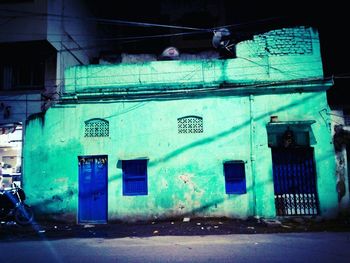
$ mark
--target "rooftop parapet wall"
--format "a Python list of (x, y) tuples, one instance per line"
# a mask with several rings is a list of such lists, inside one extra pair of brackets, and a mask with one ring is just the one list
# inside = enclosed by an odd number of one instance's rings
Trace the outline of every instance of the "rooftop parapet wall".
[(309, 55), (320, 56), (320, 47), (318, 34), (316, 30), (312, 28), (308, 28), (301, 26), (302, 27), (289, 28), (285, 28), (277, 30), (273, 30), (266, 33), (254, 36), (252, 40), (249, 40), (238, 43), (236, 47), (237, 57), (263, 57), (267, 56), (271, 57), (276, 56)]
[(107, 90), (118, 91), (124, 90), (132, 91), (162, 89), (171, 87), (175, 89), (218, 86), (222, 84), (242, 85), (286, 81), (314, 79), (323, 79), (323, 73), (318, 34), (313, 28), (297, 27), (269, 31), (261, 35), (255, 36), (253, 40), (244, 41), (237, 44), (236, 49), (237, 58), (224, 60), (216, 59), (212, 60), (174, 61), (156, 61), (140, 63), (130, 63), (111, 65), (93, 65), (72, 67), (66, 70), (65, 81), (65, 94), (100, 92)]

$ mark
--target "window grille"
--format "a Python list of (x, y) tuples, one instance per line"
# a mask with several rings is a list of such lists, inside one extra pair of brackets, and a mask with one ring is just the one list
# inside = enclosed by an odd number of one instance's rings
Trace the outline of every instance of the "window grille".
[(176, 119), (178, 120), (178, 133), (203, 133), (203, 118), (198, 116), (187, 116)]
[(148, 195), (147, 176), (147, 160), (122, 160), (123, 182), (123, 195), (133, 196), (136, 195)]
[(0, 64), (0, 90), (26, 90), (41, 89), (44, 87), (45, 73), (45, 63), (41, 61), (33, 61), (31, 62), (27, 62), (7, 64)]
[(246, 192), (246, 185), (245, 170), (245, 166), (243, 161), (229, 161), (224, 163), (224, 169), (225, 183), (226, 193), (229, 194), (245, 194)]
[(85, 137), (108, 137), (109, 135), (109, 122), (105, 120), (101, 119), (92, 119), (85, 122)]

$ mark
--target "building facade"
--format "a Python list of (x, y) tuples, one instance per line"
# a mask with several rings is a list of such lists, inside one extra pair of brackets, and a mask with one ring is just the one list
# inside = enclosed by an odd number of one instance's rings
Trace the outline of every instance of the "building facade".
[(64, 84), (64, 71), (66, 67), (88, 64), (97, 54), (97, 49), (86, 48), (95, 45), (95, 20), (87, 20), (88, 12), (80, 0), (69, 1), (59, 0), (22, 0), (18, 1), (1, 1), (0, 6), (0, 137), (0, 160), (2, 164), (3, 171), (7, 178), (7, 187), (12, 180), (21, 183), (22, 167), (24, 161), (22, 157), (23, 132), (25, 120), (31, 115), (42, 112), (58, 101), (63, 90)]
[(336, 216), (338, 212), (335, 159), (330, 120), (325, 112), (329, 112), (326, 91), (332, 86), (332, 82), (324, 79), (317, 30), (305, 27), (272, 30), (236, 45), (237, 58), (227, 59), (156, 61), (140, 63), (124, 63), (113, 65), (90, 65), (67, 68), (65, 75), (65, 88), (61, 103), (55, 105), (42, 114), (32, 116), (26, 125), (24, 180), (29, 203), (34, 207), (37, 215), (81, 223), (89, 222), (102, 223), (114, 220), (132, 221), (186, 216), (222, 216), (244, 218), (251, 216), (260, 216), (269, 218), (288, 216), (307, 216), (328, 218)]

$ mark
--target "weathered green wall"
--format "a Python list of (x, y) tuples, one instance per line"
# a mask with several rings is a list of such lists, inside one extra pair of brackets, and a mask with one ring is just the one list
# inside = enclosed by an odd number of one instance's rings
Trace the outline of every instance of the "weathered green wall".
[[(78, 208), (78, 155), (108, 155), (108, 209), (109, 219), (144, 219), (168, 216), (177, 216), (195, 212), (198, 215), (245, 217), (254, 214), (252, 184), (255, 179), (256, 203), (256, 213), (261, 216), (270, 217), (275, 216), (272, 170), (271, 152), (267, 145), (266, 125), (271, 115), (278, 115), (280, 120), (317, 120), (312, 126), (317, 142), (314, 146), (321, 211), (322, 216), (331, 216), (336, 207), (337, 200), (334, 171), (334, 155), (328, 125), (318, 112), (327, 108), (325, 93), (314, 93), (254, 96), (252, 102), (254, 122), (254, 141), (253, 154), (255, 158), (255, 176), (252, 175), (250, 143), (250, 101), (248, 96), (220, 97), (176, 100), (172, 101), (128, 102), (118, 102), (106, 104), (89, 104), (65, 105), (50, 109), (46, 114), (43, 122), (39, 119), (30, 122), (26, 128), (25, 167), (25, 188), (28, 193), (28, 202), (38, 207), (47, 214), (61, 213), (70, 214), (74, 218)], [(142, 157), (149, 158), (148, 175), (149, 194), (145, 196), (122, 196), (121, 169), (117, 168), (118, 160), (132, 159)], [(246, 162), (247, 194), (241, 195), (226, 195), (223, 171), (223, 162), (228, 160), (242, 160)], [(103, 118), (110, 122), (110, 136), (106, 138), (84, 138), (84, 121), (93, 118)], [(187, 115), (197, 115), (203, 117), (204, 132), (197, 134), (177, 134), (177, 118)]]
[(168, 89), (195, 88), (199, 86), (210, 87), (222, 84), (252, 84), (264, 82), (270, 82), (306, 79), (323, 77), (322, 61), (317, 31), (311, 28), (298, 27), (271, 31), (265, 34), (255, 36), (253, 40), (244, 41), (237, 44), (236, 49), (237, 58), (224, 60), (198, 60), (156, 61), (141, 63), (128, 63), (116, 65), (88, 65), (67, 69), (65, 77), (65, 93), (74, 94), (88, 92), (95, 92), (100, 93), (107, 90), (125, 90), (129, 92), (142, 90), (153, 91)]
[[(78, 155), (108, 155), (108, 220), (118, 219), (131, 220), (179, 216), (187, 214), (239, 217), (254, 215), (274, 218), (275, 214), (271, 151), (267, 144), (267, 133), (266, 126), (272, 115), (277, 115), (280, 121), (293, 121), (314, 120), (312, 131), (317, 142), (312, 145), (315, 149), (318, 192), (322, 217), (333, 217), (337, 211), (337, 199), (334, 155), (328, 116), (328, 108), (325, 89), (331, 84), (322, 80), (322, 66), (317, 32), (311, 28), (301, 28), (272, 31), (236, 45), (238, 58), (226, 60), (176, 61), (159, 61), (136, 64), (106, 65), (94, 65), (70, 68), (66, 73), (63, 103), (49, 109), (43, 117), (27, 121), (24, 149), (24, 186), (28, 196), (28, 203), (34, 205), (39, 213), (54, 215), (75, 221), (78, 209)], [(122, 196), (122, 173), (117, 161), (138, 158), (148, 158), (148, 196)], [(226, 195), (222, 163), (229, 160), (244, 160), (246, 172), (247, 193), (242, 195)], [(101, 118), (109, 121), (110, 137), (84, 138), (84, 122), (92, 118)], [(203, 118), (203, 133), (189, 134), (179, 134), (177, 130), (177, 118), (195, 114)], [(166, 100), (159, 95), (172, 89), (182, 90), (178, 93), (169, 93)], [(212, 92), (203, 93), (212, 87), (217, 88)], [(191, 89), (195, 92), (188, 96)]]

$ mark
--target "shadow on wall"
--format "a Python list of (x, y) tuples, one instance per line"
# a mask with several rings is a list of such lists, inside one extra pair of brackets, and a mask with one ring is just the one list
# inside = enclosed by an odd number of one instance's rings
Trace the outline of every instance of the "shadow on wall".
[[(154, 220), (155, 218), (163, 220), (186, 217), (204, 216), (210, 214), (210, 212), (218, 217), (231, 217), (225, 212), (225, 208), (216, 212), (212, 212), (218, 209), (218, 206), (222, 205), (225, 201), (229, 200), (231, 201), (241, 197), (241, 195), (231, 194), (229, 195), (223, 192), (222, 194), (223, 198), (218, 198), (198, 206), (189, 208), (184, 206), (181, 210), (177, 207), (168, 209), (162, 209), (161, 211), (157, 211), (153, 214), (144, 215), (144, 211), (140, 211), (140, 214), (136, 214), (132, 216), (124, 215), (116, 219), (110, 217), (110, 221), (118, 220), (127, 221), (143, 221)], [(73, 189), (68, 189), (65, 193), (54, 195), (50, 198), (43, 199), (42, 201), (35, 204), (33, 206), (34, 211), (38, 220), (52, 220), (66, 222), (76, 222), (78, 211), (67, 211), (66, 206), (77, 193)], [(253, 191), (262, 192), (267, 184), (271, 184), (273, 179), (271, 175), (271, 180), (266, 180), (255, 185), (255, 187), (247, 187), (247, 193), (252, 195)], [(338, 211), (338, 207), (328, 209), (327, 213), (334, 214)], [(56, 212), (52, 213), (48, 207), (53, 206), (61, 207)], [(250, 206), (249, 209), (248, 216), (254, 216), (254, 207)], [(109, 179), (109, 183), (116, 180), (121, 180), (121, 176), (115, 176)], [(92, 192), (88, 192), (81, 197), (91, 197)], [(185, 197), (182, 199), (177, 200), (183, 202), (186, 206)], [(158, 206), (155, 202), (154, 207)], [(125, 217), (125, 220), (120, 219)]]
[[(36, 213), (38, 214), (52, 215), (52, 211), (47, 211), (49, 206), (55, 206), (60, 207), (54, 217), (64, 218), (71, 213), (74, 216), (67, 216), (70, 218), (74, 218), (74, 222), (76, 219), (76, 211), (67, 211), (67, 206), (77, 193), (77, 190), (69, 189), (67, 191), (61, 194), (56, 194), (49, 198), (45, 198), (40, 202), (33, 204)], [(246, 126), (250, 125), (250, 119), (237, 127), (234, 127), (210, 137), (198, 140), (187, 145), (181, 147), (164, 155), (162, 158), (154, 161), (150, 161), (149, 165), (152, 166), (162, 165), (166, 162), (193, 148), (211, 143), (225, 137)], [(199, 206), (181, 214), (176, 216), (187, 216), (202, 213), (214, 208), (219, 204), (223, 203), (227, 198), (221, 198)], [(254, 118), (257, 120), (267, 119), (277, 111), (287, 110), (300, 104), (304, 104), (307, 100), (311, 100), (315, 95), (311, 95), (298, 102), (291, 103), (279, 108), (272, 112), (268, 112)], [(108, 179), (109, 183), (116, 180), (121, 180), (121, 176), (113, 176)], [(263, 187), (267, 183), (272, 183), (270, 182), (266, 182), (255, 185), (255, 190)], [(90, 196), (91, 193), (86, 193), (86, 196)], [(250, 191), (254, 189), (246, 189)], [(167, 214), (166, 210), (163, 214)], [(168, 214), (170, 218), (172, 215)]]
[[(39, 220), (52, 220), (66, 222), (76, 222), (78, 213), (78, 211), (71, 211), (66, 208), (67, 204), (71, 201), (71, 199), (76, 193), (70, 189), (64, 193), (60, 194), (56, 194), (49, 198), (44, 199), (40, 202), (38, 202), (32, 205), (36, 219)], [(161, 219), (165, 219), (177, 217), (181, 218), (182, 217), (194, 216), (206, 213), (210, 210), (215, 209), (221, 204), (224, 203), (227, 198), (220, 198), (191, 209), (189, 212), (189, 208), (183, 207), (183, 212), (177, 208), (164, 209), (161, 211), (157, 211), (153, 214), (145, 216), (141, 210), (140, 213), (141, 214), (133, 216), (136, 218), (128, 220), (134, 222), (137, 217), (138, 221), (143, 221), (152, 220), (155, 218)], [(85, 196), (90, 198), (93, 193), (91, 192), (85, 194), (82, 198)], [(60, 207), (54, 212), (52, 212), (52, 206)], [(234, 199), (240, 196), (231, 195), (230, 199)], [(123, 215), (122, 218), (128, 218), (128, 215)], [(177, 201), (185, 201), (185, 197), (184, 199)], [(247, 192), (251, 189), (247, 188)], [(221, 213), (223, 217), (225, 213)], [(112, 179), (117, 181), (117, 178)], [(158, 204), (154, 204), (155, 207)]]
[[(187, 145), (179, 148), (167, 154), (162, 158), (158, 160), (154, 161), (150, 161), (150, 166), (155, 165), (166, 162), (175, 157), (190, 149), (206, 144), (213, 142), (226, 136), (231, 134), (236, 131), (250, 125), (250, 120), (248, 119), (247, 121), (236, 127), (233, 127), (216, 135), (202, 139), (198, 140)], [(311, 95), (299, 102), (294, 102), (279, 108), (271, 112), (268, 112), (255, 117), (254, 119), (255, 121), (259, 121), (265, 119), (269, 119), (272, 114), (273, 116), (276, 112), (280, 111), (287, 110), (292, 107), (294, 107), (298, 105), (306, 103), (309, 100), (313, 99), (314, 95)]]

